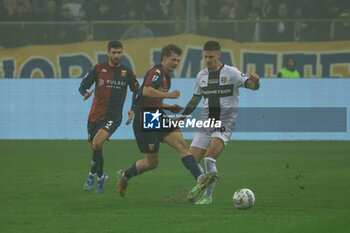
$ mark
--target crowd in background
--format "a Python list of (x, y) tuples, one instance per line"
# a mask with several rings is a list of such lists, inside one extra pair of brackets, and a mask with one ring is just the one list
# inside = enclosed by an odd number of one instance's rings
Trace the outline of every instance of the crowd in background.
[[(42, 21), (51, 20), (55, 21), (82, 20), (134, 20), (136, 14), (146, 20), (167, 20), (185, 17), (186, 0), (80, 0), (0, 0), (0, 21)], [(196, 0), (197, 14), (197, 19), (254, 19), (258, 17), (262, 19), (283, 18), (335, 18), (348, 16), (350, 12), (350, 1), (342, 0), (214, 0)], [(281, 4), (284, 4), (283, 10), (279, 9)]]
[[(232, 39), (238, 41), (251, 42), (278, 41), (313, 41), (350, 40), (350, 1), (346, 0), (195, 0), (195, 6), (188, 12), (195, 12), (198, 21), (194, 22), (196, 29), (192, 31), (186, 31), (186, 22), (187, 0), (182, 0), (0, 0), (0, 30), (8, 32), (0, 34), (0, 47), (12, 47), (33, 44), (51, 44), (68, 43), (89, 40), (101, 40), (143, 38), (149, 37), (168, 36), (181, 33), (195, 33), (207, 36)], [(316, 21), (307, 21), (299, 23), (292, 19), (316, 19)], [(339, 19), (347, 19), (347, 21), (321, 21), (325, 19)], [(100, 23), (107, 20), (116, 22), (114, 24)], [(24, 24), (7, 23), (12, 22), (27, 22)], [(129, 24), (126, 20), (132, 20)], [(264, 19), (273, 20), (268, 22)], [(237, 20), (233, 22), (229, 20)]]

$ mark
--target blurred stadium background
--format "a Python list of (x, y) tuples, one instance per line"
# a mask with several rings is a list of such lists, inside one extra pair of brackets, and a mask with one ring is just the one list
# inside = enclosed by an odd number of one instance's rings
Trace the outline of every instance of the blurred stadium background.
[[(345, 0), (92, 0), (0, 0), (0, 232), (130, 232), (253, 232), (350, 232), (349, 199), (350, 191), (348, 166), (349, 162), (350, 120), (350, 2)], [(161, 168), (142, 177), (130, 187), (127, 198), (122, 200), (116, 193), (114, 172), (140, 158), (131, 128), (122, 124), (111, 139), (117, 139), (105, 144), (106, 170), (111, 176), (111, 184), (106, 185), (106, 192), (102, 198), (81, 190), (87, 174), (91, 153), (87, 142), (78, 140), (87, 140), (86, 122), (93, 98), (84, 103), (78, 91), (81, 78), (94, 64), (107, 60), (106, 49), (108, 40), (122, 40), (124, 47), (123, 63), (131, 67), (140, 79), (152, 65), (160, 62), (160, 50), (166, 44), (175, 43), (185, 50), (181, 63), (173, 75), (172, 88), (181, 90), (181, 99), (165, 102), (185, 104), (192, 95), (196, 75), (204, 67), (201, 47), (209, 39), (218, 40), (222, 46), (222, 62), (235, 66), (244, 73), (257, 72), (261, 77), (261, 90), (254, 92), (243, 89), (240, 94), (240, 112), (236, 129), (218, 164), (221, 178), (218, 183), (213, 206), (196, 209), (184, 199), (184, 193), (194, 184), (179, 162), (176, 151), (162, 144)], [(253, 209), (245, 213), (234, 210), (231, 201), (234, 190), (243, 187), (251, 188), (256, 194), (257, 202)], [(294, 56), (301, 79), (276, 78), (288, 55)], [(130, 104), (130, 92), (124, 107), (124, 123)], [(193, 139), (193, 132), (184, 133), (187, 140)]]
[[(106, 45), (109, 40), (122, 40), (125, 53), (123, 63), (131, 67), (140, 79), (152, 65), (160, 62), (160, 50), (165, 44), (176, 43), (184, 50), (182, 62), (172, 75), (175, 79), (173, 87), (183, 91), (179, 102), (186, 103), (191, 95), (196, 75), (203, 67), (201, 46), (209, 39), (217, 39), (222, 45), (222, 62), (235, 66), (245, 73), (256, 72), (263, 78), (260, 92), (252, 93), (242, 90), (241, 108), (304, 108), (305, 117), (298, 130), (293, 130), (300, 118), (295, 118), (288, 130), (275, 128), (284, 125), (286, 115), (267, 120), (262, 118), (272, 113), (258, 111), (246, 113), (259, 115), (254, 119), (248, 118), (243, 110), (238, 123), (237, 133), (233, 135), (233, 139), (304, 140), (349, 140), (349, 103), (350, 53), (350, 1), (332, 0), (313, 1), (309, 0), (221, 0), (217, 1), (201, 0), (117, 0), (113, 1), (103, 0), (86, 1), (82, 0), (1, 0), (0, 5), (0, 76), (1, 122), (7, 122), (0, 125), (0, 139), (86, 139), (85, 124), (80, 122), (87, 116), (91, 102), (82, 103), (77, 89), (81, 78), (94, 64), (107, 60)], [(301, 79), (286, 80), (275, 79), (288, 55), (294, 56)], [(120, 132), (113, 135), (112, 139), (133, 139), (133, 133), (126, 127), (121, 125)], [(322, 114), (318, 113), (308, 108), (323, 108)], [(127, 112), (130, 99), (130, 94), (124, 107)], [(258, 122), (248, 129), (243, 125), (252, 125), (252, 121)], [(193, 134), (187, 134), (186, 138), (191, 139)], [(262, 128), (256, 125), (266, 125)]]

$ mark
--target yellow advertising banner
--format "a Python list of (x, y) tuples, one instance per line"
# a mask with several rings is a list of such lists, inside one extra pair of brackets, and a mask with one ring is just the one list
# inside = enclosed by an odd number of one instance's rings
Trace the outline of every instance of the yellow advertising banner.
[[(138, 77), (143, 77), (147, 70), (155, 64), (160, 64), (160, 51), (163, 46), (169, 44), (175, 44), (183, 49), (182, 61), (174, 73), (173, 77), (193, 78), (204, 66), (202, 55), (202, 45), (209, 40), (216, 40), (221, 44), (222, 50), (221, 61), (226, 64), (235, 66), (245, 73), (257, 72), (261, 77), (274, 78), (283, 66), (283, 62), (288, 55), (294, 56), (296, 63), (296, 68), (302, 77), (309, 78), (328, 78), (332, 77), (350, 78), (350, 41), (330, 42), (284, 43), (240, 43), (230, 40), (186, 34), (169, 37), (138, 39), (123, 41), (124, 53), (123, 63), (132, 68)], [(61, 45), (39, 46), (29, 46), (12, 49), (0, 50), (0, 78), (74, 78), (81, 77), (97, 63), (107, 61), (107, 41), (101, 42), (85, 42)]]

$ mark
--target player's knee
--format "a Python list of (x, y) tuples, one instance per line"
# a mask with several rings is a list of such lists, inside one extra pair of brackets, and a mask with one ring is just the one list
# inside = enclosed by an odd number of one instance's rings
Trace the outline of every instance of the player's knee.
[(92, 143), (92, 148), (93, 150), (97, 150), (101, 149), (102, 145), (102, 143), (96, 140), (95, 139)]
[(156, 169), (157, 168), (159, 163), (158, 160), (159, 159), (150, 159), (152, 160), (148, 160), (148, 168), (149, 170)]

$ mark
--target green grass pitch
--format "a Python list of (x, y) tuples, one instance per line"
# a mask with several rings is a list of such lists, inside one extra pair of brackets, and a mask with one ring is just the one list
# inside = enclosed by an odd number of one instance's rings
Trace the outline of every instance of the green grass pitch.
[[(350, 232), (350, 142), (322, 141), (272, 142), (250, 141), (230, 141), (218, 160), (217, 165), (220, 178), (217, 183), (212, 204), (207, 206), (197, 206), (186, 201), (185, 196), (195, 183), (191, 175), (183, 166), (177, 153), (166, 144), (161, 145), (159, 167), (155, 170), (148, 172), (130, 180), (126, 198), (121, 198), (116, 190), (116, 170), (128, 168), (133, 162), (143, 157), (139, 154), (135, 141), (107, 141), (104, 146), (105, 171), (110, 177), (105, 187), (105, 193), (100, 195), (82, 190), (90, 167), (91, 153), (89, 144), (85, 141), (0, 141), (0, 232), (5, 233), (21, 232), (26, 233), (87, 233), (91, 232), (136, 233), (210, 233), (236, 232), (271, 233), (293, 233), (297, 232), (332, 233)], [(244, 187), (253, 189), (257, 201), (251, 210), (238, 210), (233, 206), (232, 197), (235, 190)]]

